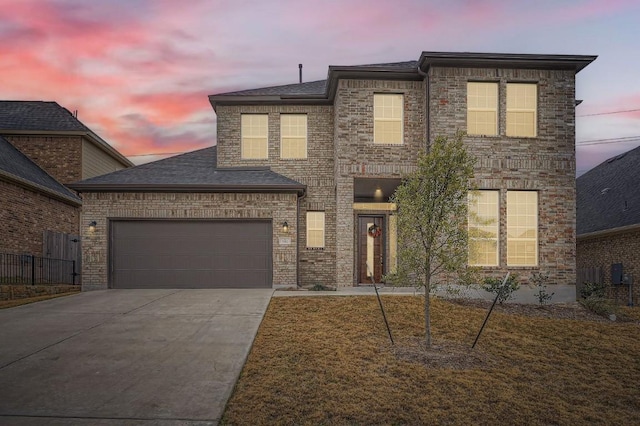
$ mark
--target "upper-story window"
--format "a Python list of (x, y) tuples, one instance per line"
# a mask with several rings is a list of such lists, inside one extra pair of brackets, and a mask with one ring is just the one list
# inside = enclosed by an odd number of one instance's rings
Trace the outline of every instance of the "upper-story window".
[(241, 114), (241, 159), (268, 159), (268, 115), (264, 114)]
[(281, 158), (286, 159), (302, 159), (307, 158), (307, 115), (303, 114), (280, 114), (281, 126)]
[(506, 135), (517, 137), (535, 137), (537, 134), (537, 85), (528, 83), (507, 83), (507, 100), (506, 105), (507, 111), (506, 122)]
[(498, 134), (498, 83), (492, 82), (467, 82), (467, 133), (470, 135), (490, 135), (494, 136)]
[(403, 107), (404, 103), (402, 94), (374, 94), (374, 143), (383, 144), (403, 144)]

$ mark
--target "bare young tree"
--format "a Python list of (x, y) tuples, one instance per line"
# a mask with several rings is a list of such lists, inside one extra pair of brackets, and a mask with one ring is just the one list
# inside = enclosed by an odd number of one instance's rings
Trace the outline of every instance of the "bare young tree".
[(475, 158), (467, 152), (463, 142), (463, 134), (459, 132), (453, 140), (442, 136), (437, 137), (426, 151), (419, 153), (417, 169), (407, 177), (397, 189), (391, 200), (397, 205), (398, 217), (398, 265), (397, 280), (424, 287), (425, 295), (424, 309), (426, 331), (425, 342), (427, 347), (431, 347), (430, 306), (429, 295), (434, 279), (441, 274), (462, 276), (467, 272), (468, 246), (467, 216), (468, 212), (468, 195), (474, 170)]

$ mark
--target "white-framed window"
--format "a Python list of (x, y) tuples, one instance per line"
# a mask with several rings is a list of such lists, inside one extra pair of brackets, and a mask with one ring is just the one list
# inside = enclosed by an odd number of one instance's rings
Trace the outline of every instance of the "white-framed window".
[(507, 191), (507, 266), (537, 266), (538, 262), (538, 193), (535, 191)]
[(241, 114), (241, 159), (268, 159), (268, 114)]
[(506, 135), (516, 137), (533, 137), (537, 136), (537, 85), (529, 83), (507, 83), (507, 98), (506, 107), (507, 111), (506, 118)]
[(374, 143), (381, 144), (403, 144), (403, 124), (404, 96), (401, 94), (374, 94)]
[(498, 135), (498, 83), (492, 82), (467, 82), (467, 134), (472, 135)]
[(307, 248), (325, 248), (325, 212), (319, 211), (311, 211), (307, 213), (306, 220), (307, 234)]
[(307, 158), (307, 114), (280, 114), (281, 126), (281, 158), (286, 159), (302, 159)]
[(469, 193), (468, 202), (469, 258), (469, 265), (476, 266), (498, 266), (499, 262), (499, 190), (480, 190)]

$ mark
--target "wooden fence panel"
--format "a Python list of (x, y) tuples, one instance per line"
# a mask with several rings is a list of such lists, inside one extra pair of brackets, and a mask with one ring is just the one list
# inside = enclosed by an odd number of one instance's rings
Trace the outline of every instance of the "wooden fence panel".
[(81, 260), (81, 241), (79, 235), (60, 233), (52, 231), (44, 231), (43, 236), (43, 257), (57, 259), (72, 260), (76, 262), (75, 265), (76, 279), (76, 283), (81, 283), (81, 278), (80, 273), (82, 269)]

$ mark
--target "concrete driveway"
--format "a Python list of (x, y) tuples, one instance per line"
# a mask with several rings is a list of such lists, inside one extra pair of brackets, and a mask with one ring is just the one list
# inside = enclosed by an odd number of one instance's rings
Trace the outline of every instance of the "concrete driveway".
[(0, 424), (95, 425), (129, 424), (134, 425), (217, 424), (251, 347), (273, 290), (113, 290), (89, 292), (0, 311)]

